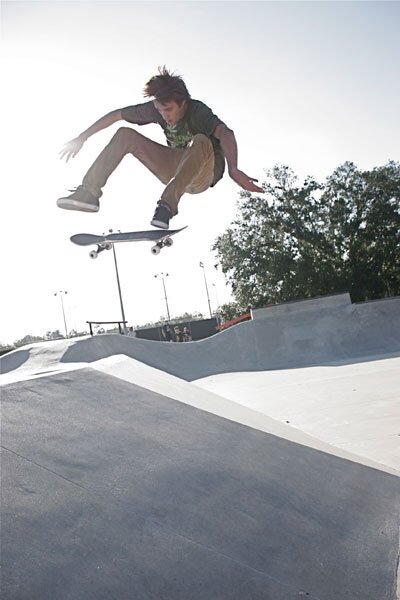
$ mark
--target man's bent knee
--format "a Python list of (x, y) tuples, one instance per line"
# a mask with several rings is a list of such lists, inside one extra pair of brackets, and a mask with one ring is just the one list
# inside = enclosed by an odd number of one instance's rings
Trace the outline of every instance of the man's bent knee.
[(121, 127), (115, 133), (110, 143), (111, 145), (115, 145), (121, 149), (125, 153), (131, 153), (140, 159), (150, 141), (150, 140), (132, 128), (128, 127)]
[(138, 136), (138, 132), (134, 129), (127, 127), (120, 127), (116, 132), (114, 136), (114, 138), (123, 139), (131, 139)]

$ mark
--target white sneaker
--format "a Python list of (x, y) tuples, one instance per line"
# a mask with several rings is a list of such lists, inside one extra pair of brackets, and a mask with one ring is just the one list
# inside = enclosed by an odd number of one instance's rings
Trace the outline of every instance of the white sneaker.
[(58, 207), (68, 210), (76, 210), (86, 212), (99, 212), (99, 198), (92, 194), (81, 185), (76, 188), (69, 196), (59, 198), (56, 203)]

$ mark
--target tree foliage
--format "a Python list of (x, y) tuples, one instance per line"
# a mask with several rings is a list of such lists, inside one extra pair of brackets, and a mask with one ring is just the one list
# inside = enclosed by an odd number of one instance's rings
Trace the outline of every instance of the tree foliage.
[(400, 164), (393, 162), (369, 171), (361, 171), (352, 163), (347, 162), (337, 168), (323, 185), (310, 176), (300, 186), (296, 175), (286, 166), (277, 166), (266, 173), (267, 177), (263, 187), (265, 195), (253, 195), (248, 192), (240, 193), (237, 217), (228, 230), (217, 239), (213, 248), (217, 253), (217, 261), (231, 285), (236, 302), (242, 306), (262, 306), (270, 302), (279, 302), (338, 292), (349, 291), (353, 302), (400, 294)]
[(171, 325), (197, 320), (205, 319), (204, 315), (200, 312), (188, 313), (190, 312), (186, 312), (181, 315), (176, 316), (168, 320), (166, 316), (160, 316), (159, 320), (153, 322), (149, 322), (143, 325), (137, 325), (133, 328), (138, 329), (152, 328), (165, 325), (167, 323)]
[(222, 322), (230, 321), (231, 320), (242, 315), (248, 311), (248, 307), (244, 308), (236, 302), (229, 302), (231, 303), (226, 303), (218, 307), (218, 315)]
[(38, 336), (27, 334), (29, 335), (26, 335), (22, 338), (14, 342), (14, 347), (18, 347), (42, 341), (48, 338), (46, 338), (42, 336)]

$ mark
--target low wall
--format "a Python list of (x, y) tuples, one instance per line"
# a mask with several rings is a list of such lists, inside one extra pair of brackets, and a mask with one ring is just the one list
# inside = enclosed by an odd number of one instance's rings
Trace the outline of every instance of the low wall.
[(43, 366), (47, 360), (53, 362), (90, 362), (118, 354), (123, 354), (189, 381), (215, 374), (243, 371), (273, 370), (348, 362), (356, 362), (400, 353), (400, 297), (352, 305), (347, 293), (336, 296), (300, 301), (253, 311), (253, 320), (238, 324), (207, 339), (180, 344), (143, 340), (115, 334), (105, 334), (83, 339), (63, 340), (49, 347), (47, 343), (25, 346), (0, 358), (0, 372), (5, 373), (20, 367), (28, 368), (31, 362)]

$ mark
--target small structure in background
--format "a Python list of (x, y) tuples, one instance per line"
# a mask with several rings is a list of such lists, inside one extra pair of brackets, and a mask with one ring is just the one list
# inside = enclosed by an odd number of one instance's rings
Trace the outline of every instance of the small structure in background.
[[(195, 341), (207, 338), (217, 333), (218, 319), (214, 317), (210, 319), (201, 319), (168, 323), (161, 326), (148, 328), (142, 328), (136, 329), (136, 337), (138, 338), (156, 341)], [(177, 335), (176, 326), (179, 330), (179, 339), (177, 339)]]
[(240, 322), (251, 320), (251, 312), (249, 312), (230, 320), (218, 325), (217, 324), (216, 330), (221, 331), (234, 325)]
[(92, 336), (94, 335), (93, 330), (93, 325), (100, 325), (107, 324), (118, 325), (119, 333), (123, 334), (126, 329), (127, 320), (121, 320), (119, 321), (104, 321), (100, 322), (94, 321), (85, 321), (88, 323), (90, 330), (90, 335)]

